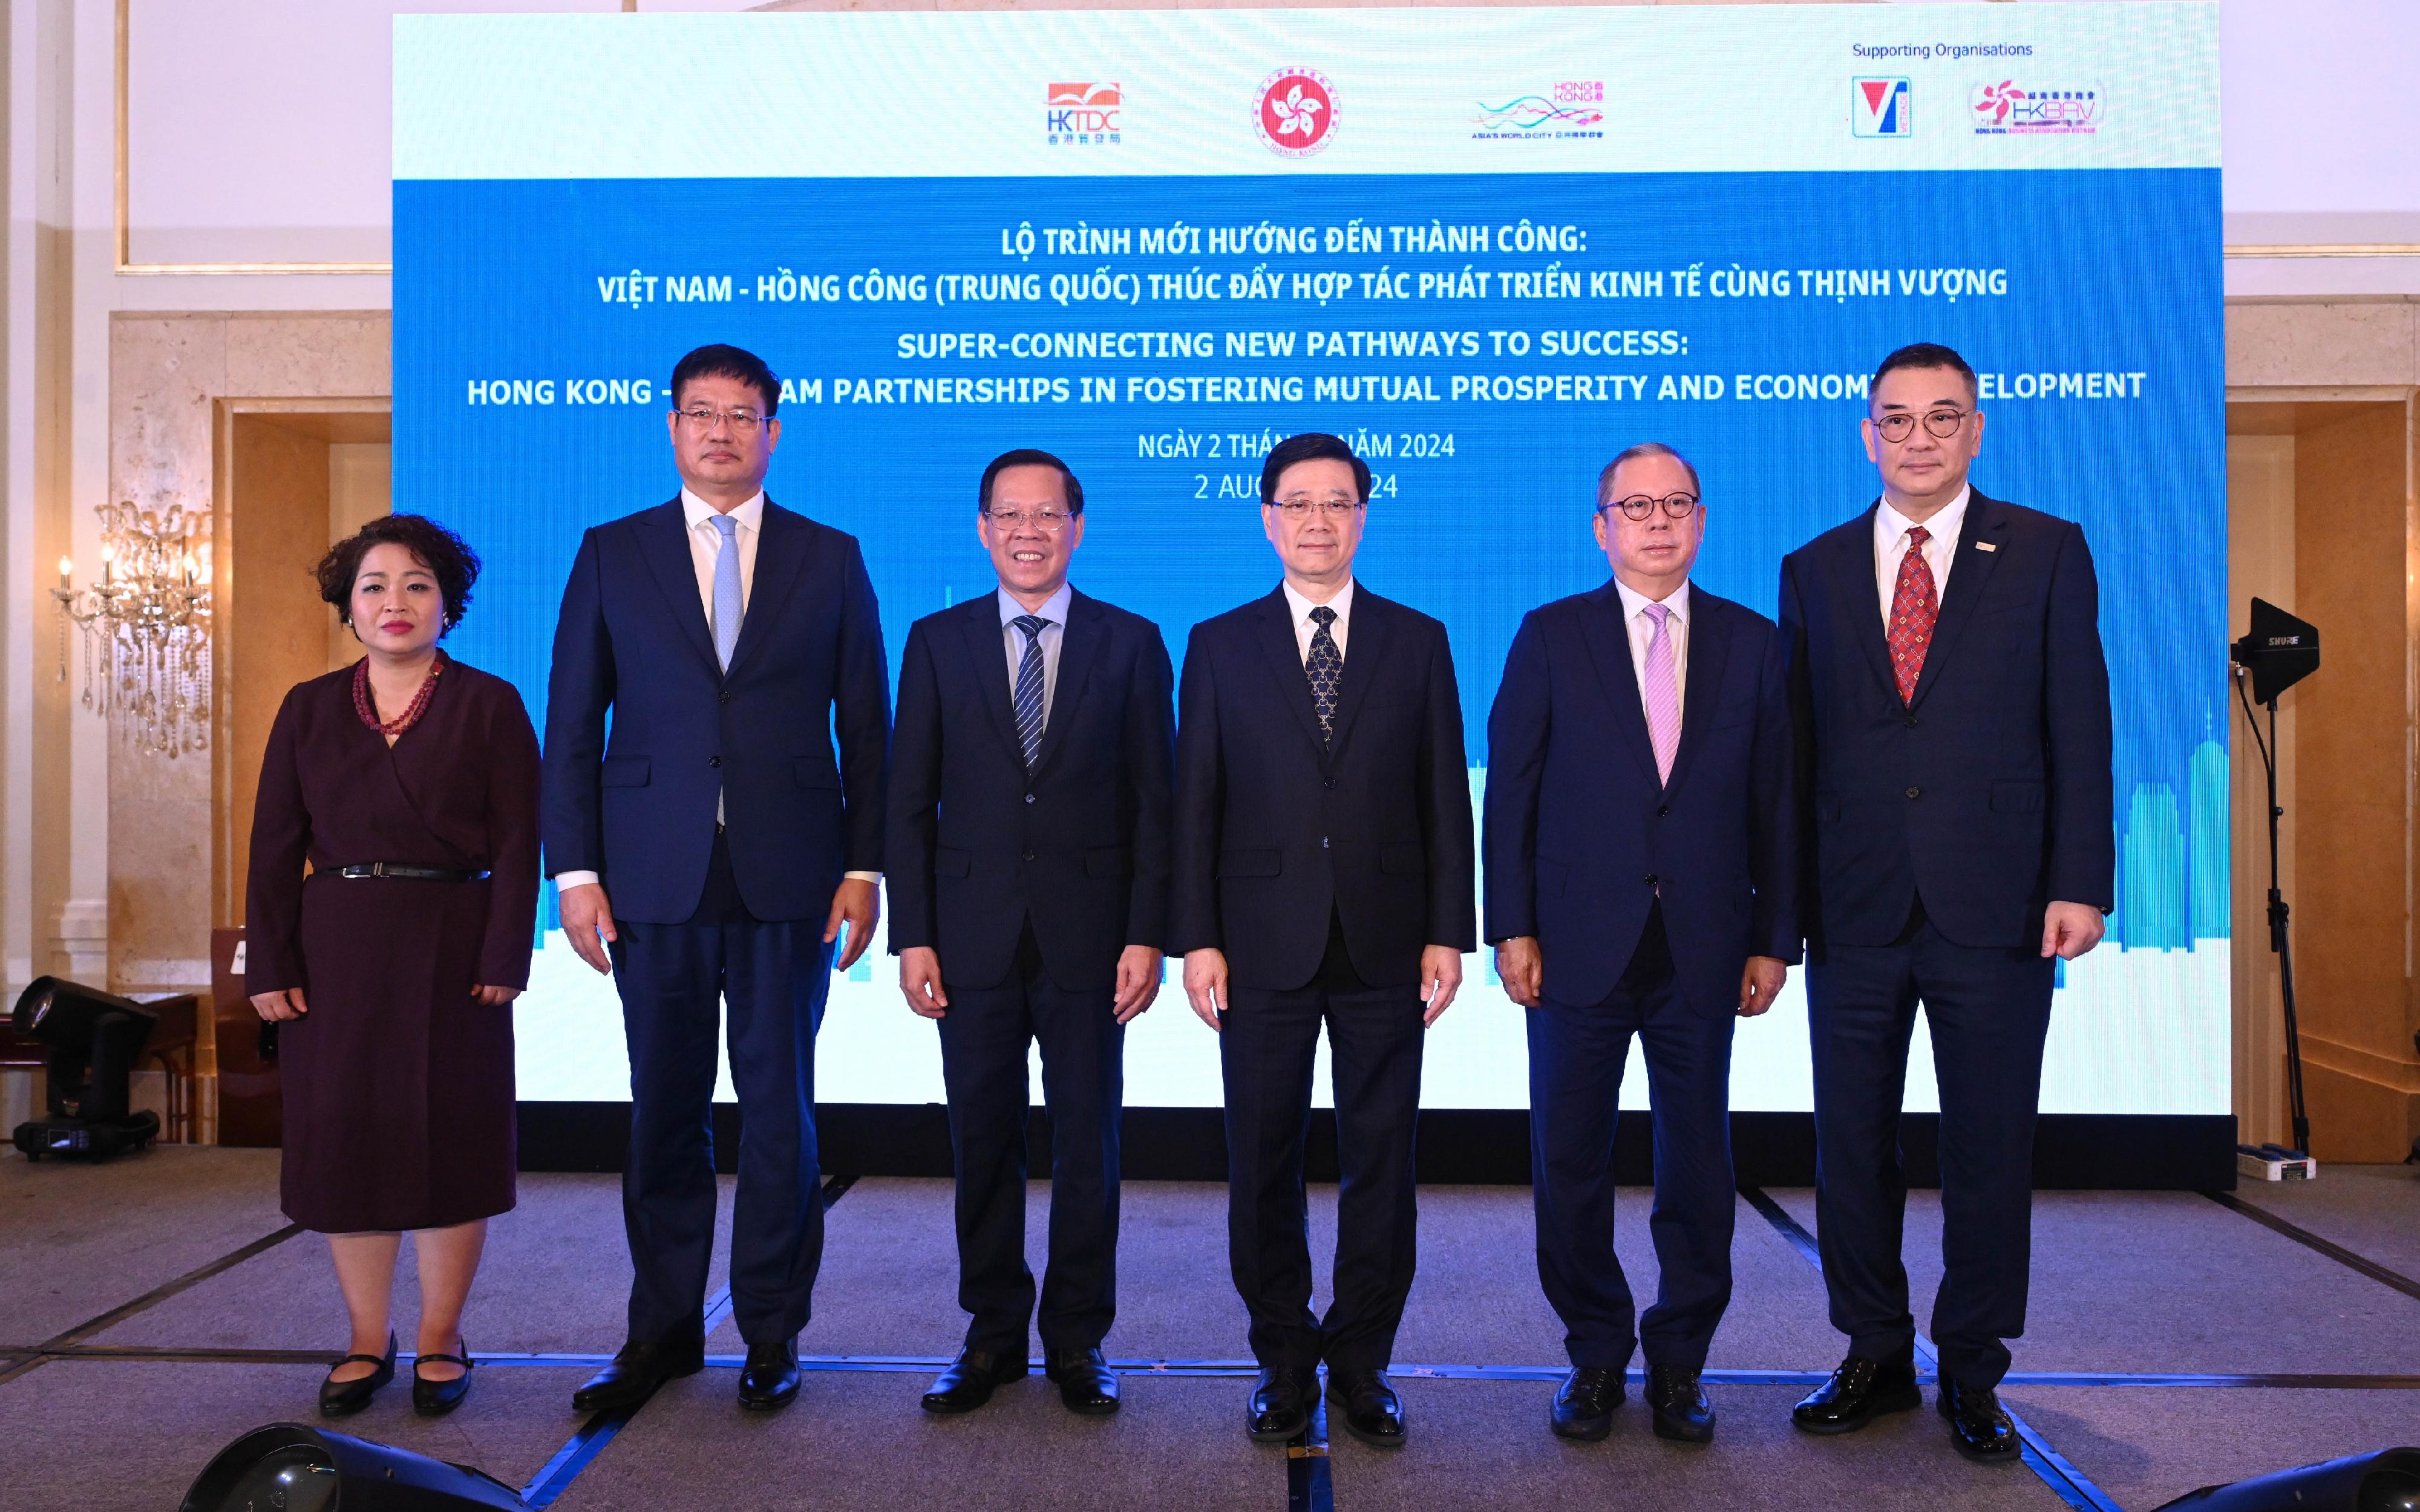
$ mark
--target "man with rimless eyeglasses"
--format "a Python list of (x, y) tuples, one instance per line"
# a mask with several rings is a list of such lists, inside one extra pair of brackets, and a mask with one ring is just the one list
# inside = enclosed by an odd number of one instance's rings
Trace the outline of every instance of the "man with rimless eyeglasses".
[(876, 914), (890, 695), (877, 607), (856, 538), (773, 503), (763, 486), (780, 435), (778, 381), (759, 357), (731, 346), (692, 350), (674, 369), (667, 425), (678, 496), (587, 532), (571, 567), (554, 640), (544, 764), (542, 839), (569, 944), (596, 970), (613, 974), (623, 1005), (633, 1103), (623, 1205), (634, 1272), (625, 1348), (573, 1397), (581, 1412), (633, 1408), (667, 1379), (698, 1372), (718, 1196), (709, 1120), (721, 1004), (728, 1002), (729, 1061), (742, 1118), (729, 1265), (733, 1319), (747, 1347), (738, 1401), (753, 1411), (785, 1407), (799, 1389), (796, 1337), (806, 1323), (822, 1249), (823, 1216), (814, 1118), (814, 1050), (838, 938), (845, 928), (844, 969), (868, 948)]
[(1849, 1336), (1846, 1360), (1792, 1414), (1804, 1431), (1842, 1434), (1921, 1403), (1912, 1352), (1916, 1335), (1900, 1252), (1906, 1186), (1898, 1131), (1914, 1015), (1925, 1011), (1939, 1091), (1943, 1275), (1930, 1320), (1940, 1365), (1938, 1405), (1958, 1451), (1983, 1463), (2016, 1463), (2020, 1440), (1995, 1396), (2025, 1319), (2030, 1249), (2030, 1182), (2040, 1078), (2057, 963), (2093, 949), (2114, 899), (2111, 713), (2092, 558), (2076, 523), (1985, 497), (1967, 481), (1985, 429), (1973, 370), (1947, 347), (1918, 343), (1885, 357), (1871, 384), (1862, 440), (1883, 484), (1877, 503), (1784, 559), (1778, 597), (1800, 738), (1798, 775), (1807, 817), (1807, 997), (1819, 1163), (1818, 1221), (1832, 1324)]
[[(1281, 441), (1264, 459), (1261, 521), (1283, 571), (1275, 592), (1194, 627), (1182, 671), (1170, 950), (1184, 953), (1184, 983), (1193, 1010), (1220, 1038), (1230, 1189), (1230, 1260), (1261, 1374), (1248, 1403), (1247, 1432), (1278, 1443), (1302, 1432), (1318, 1399), (1320, 1365), (1350, 1434), (1381, 1447), (1404, 1443), (1404, 1410), (1385, 1375), (1416, 1267), (1414, 1142), (1425, 1028), (1451, 1004), (1475, 939), (1473, 840), (1459, 696), (1445, 626), (1357, 583), (1352, 567), (1366, 520), (1371, 471), (1341, 438), (1311, 432)], [(1340, 1180), (1332, 1301), (1324, 1318), (1314, 1315), (1303, 1171), (1315, 1051), (1323, 1025), (1331, 1046)]]
[[(889, 799), (890, 941), (909, 1009), (939, 1026), (954, 1159), (961, 1305), (971, 1316), (961, 1354), (922, 1398), (927, 1412), (969, 1412), (1029, 1371), (1028, 1328), (1038, 1325), (1047, 1372), (1071, 1412), (1103, 1416), (1119, 1409), (1119, 1386), (1100, 1349), (1114, 1316), (1125, 1024), (1150, 1007), (1162, 982), (1173, 733), (1171, 663), (1156, 625), (1073, 589), (1068, 569), (1085, 532), (1085, 492), (1067, 464), (1046, 451), (1020, 448), (993, 459), (978, 482), (977, 532), (1000, 588), (917, 621), (904, 649)], [(1025, 1258), (1029, 1045), (1038, 1042), (1053, 1134), (1047, 1267), (1039, 1295)]]
[[(1532, 610), (1514, 638), (1490, 719), (1484, 842), (1487, 927), (1507, 994), (1526, 1008), (1541, 1283), (1565, 1326), (1571, 1371), (1550, 1405), (1550, 1429), (1563, 1439), (1600, 1440), (1610, 1432), (1633, 1350), (1644, 1346), (1652, 1431), (1682, 1443), (1712, 1440), (1716, 1414), (1700, 1382), (1713, 1335), (1730, 1299), (1734, 1192), (1727, 1103), (1733, 1023), (1768, 1011), (1800, 952), (1792, 729), (1780, 638), (1773, 621), (1689, 582), (1707, 523), (1697, 470), (1669, 446), (1646, 442), (1621, 452), (1598, 477), (1594, 534), (1612, 569), (1605, 586)], [(1615, 1252), (1613, 1153), (1621, 1082), (1633, 1037), (1641, 1041), (1652, 1103), (1657, 1300), (1640, 1318)]]

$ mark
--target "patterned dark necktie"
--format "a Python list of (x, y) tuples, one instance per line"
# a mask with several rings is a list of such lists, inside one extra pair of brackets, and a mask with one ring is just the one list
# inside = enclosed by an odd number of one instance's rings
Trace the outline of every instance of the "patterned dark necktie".
[(1897, 573), (1887, 640), (1897, 687), (1903, 703), (1912, 702), (1938, 617), (1936, 584), (1922, 548), (1931, 537), (1926, 529), (1918, 525), (1908, 532), (1908, 546)]
[(1314, 625), (1305, 667), (1324, 747), (1332, 744), (1334, 723), (1343, 671), (1343, 658), (1335, 642), (1330, 628), (1338, 614), (1332, 608), (1322, 606), (1311, 609), (1309, 614)]
[(1030, 772), (1035, 764), (1045, 725), (1045, 676), (1044, 658), (1039, 638), (1043, 630), (1054, 622), (1036, 616), (1025, 615), (1009, 622), (1027, 638), (1016, 673), (1014, 694), (1015, 716), (1025, 766)]

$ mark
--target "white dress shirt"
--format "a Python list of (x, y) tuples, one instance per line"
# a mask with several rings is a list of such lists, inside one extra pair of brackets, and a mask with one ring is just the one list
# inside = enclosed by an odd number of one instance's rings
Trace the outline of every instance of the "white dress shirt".
[[(1900, 514), (1885, 499), (1879, 503), (1874, 516), (1874, 548), (1880, 611), (1886, 639), (1889, 631), (1898, 575), (1909, 545), (1907, 532), (1917, 525)], [(1947, 577), (1953, 568), (1972, 486), (1963, 486), (1952, 501), (1921, 525), (1930, 533), (1922, 552), (1933, 578), (1937, 603), (1946, 594)]]
[[(1299, 655), (1306, 666), (1316, 624), (1311, 617), (1311, 610), (1319, 606), (1296, 591), (1289, 580), (1280, 585), (1290, 608)], [(1348, 579), (1347, 583), (1324, 606), (1335, 611), (1336, 617), (1328, 628), (1341, 658), (1347, 655), (1348, 630), (1355, 587), (1353, 580)]]
[[(722, 548), (722, 532), (712, 522), (718, 511), (685, 486), (680, 495), (690, 555), (709, 635), (713, 625), (715, 576)], [(752, 589), (752, 579), (766, 500), (762, 490), (729, 512), (737, 523), (734, 537), (738, 559), (743, 620)], [(601, 882), (600, 873), (591, 871), (564, 871), (553, 877), (559, 891)], [(881, 873), (869, 872), (845, 872), (846, 878), (879, 883)], [(723, 822), (722, 799), (718, 797), (718, 826)]]
[[(1655, 628), (1653, 617), (1645, 611), (1653, 601), (1616, 579), (1615, 584), (1623, 611), (1636, 684), (1640, 695), (1642, 710), (1652, 721), (1647, 700), (1647, 656)], [(1662, 601), (1670, 611), (1667, 621), (1667, 632), (1671, 643), (1675, 687), (1684, 711), (1691, 592), (1685, 580)]]
[(1012, 623), (1031, 612), (1049, 622), (1038, 635), (1043, 663), (1043, 723), (1047, 730), (1053, 702), (1065, 625), (1072, 599), (1072, 588), (1064, 583), (1037, 609), (1029, 611), (1003, 586), (997, 594), (1013, 710), (1018, 671), (1025, 654), (1025, 634)]

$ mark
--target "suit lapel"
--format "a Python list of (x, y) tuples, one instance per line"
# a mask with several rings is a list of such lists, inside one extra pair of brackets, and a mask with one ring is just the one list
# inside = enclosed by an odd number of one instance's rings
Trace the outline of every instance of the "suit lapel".
[(1328, 750), (1331, 756), (1342, 751), (1357, 715), (1368, 701), (1369, 686), (1384, 666), (1393, 626), (1393, 605), (1357, 583), (1354, 595), (1353, 617), (1346, 635), (1348, 648)]
[[(1278, 682), (1282, 702), (1293, 709), (1315, 754), (1325, 761), (1325, 751), (1299, 647), (1296, 641), (1289, 605), (1281, 587), (1260, 601), (1254, 633), (1273, 676)], [(1352, 678), (1348, 667), (1345, 682), (1349, 687)]]
[(1611, 580), (1590, 595), (1590, 609), (1582, 616), (1588, 648), (1611, 707), (1621, 740), (1652, 783), (1661, 786), (1637, 675), (1632, 660), (1622, 601)]
[(1022, 764), (1022, 745), (1017, 738), (1001, 627), (998, 615), (997, 590), (967, 601), (959, 617), (959, 625), (980, 697), (1006, 749)]
[(1932, 636), (1909, 708), (1919, 706), (1939, 680), (1963, 629), (1967, 626), (2001, 557), (2009, 528), (2009, 517), (2001, 505), (1978, 492), (1972, 492)]
[(802, 518), (776, 504), (768, 497), (761, 515), (759, 535), (748, 599), (729, 672), (734, 673), (774, 635), (777, 623), (792, 600), (793, 593), (809, 553), (807, 534)]
[(1897, 681), (1891, 671), (1883, 621), (1884, 609), (1879, 594), (1871, 534), (1879, 501), (1860, 517), (1857, 528), (1846, 532), (1828, 563), (1851, 636), (1862, 651), (1880, 685), (1897, 698)]
[(1057, 675), (1049, 702), (1049, 711), (1035, 764), (1036, 774), (1047, 767), (1065, 741), (1064, 732), (1073, 721), (1106, 632), (1106, 616), (1097, 602), (1071, 590), (1067, 622), (1062, 630)]
[(1705, 742), (1720, 701), (1726, 666), (1731, 647), (1730, 625), (1708, 594), (1690, 587), (1689, 614), (1685, 632), (1687, 640), (1687, 670), (1683, 699), (1683, 729), (1670, 777), (1664, 786), (1667, 793), (1678, 788)]
[(676, 497), (668, 503), (641, 515), (633, 524), (642, 544), (642, 552), (665, 597), (671, 615), (710, 668), (719, 670), (704, 605), (699, 593), (681, 501)]

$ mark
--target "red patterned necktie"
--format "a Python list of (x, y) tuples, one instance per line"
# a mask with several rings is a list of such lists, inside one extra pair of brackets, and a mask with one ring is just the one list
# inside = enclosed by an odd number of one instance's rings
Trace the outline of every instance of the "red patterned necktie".
[(1895, 585), (1887, 639), (1897, 687), (1903, 703), (1912, 702), (1938, 616), (1938, 601), (1934, 579), (1922, 548), (1931, 538), (1929, 531), (1918, 525), (1908, 532), (1908, 546), (1900, 565)]

